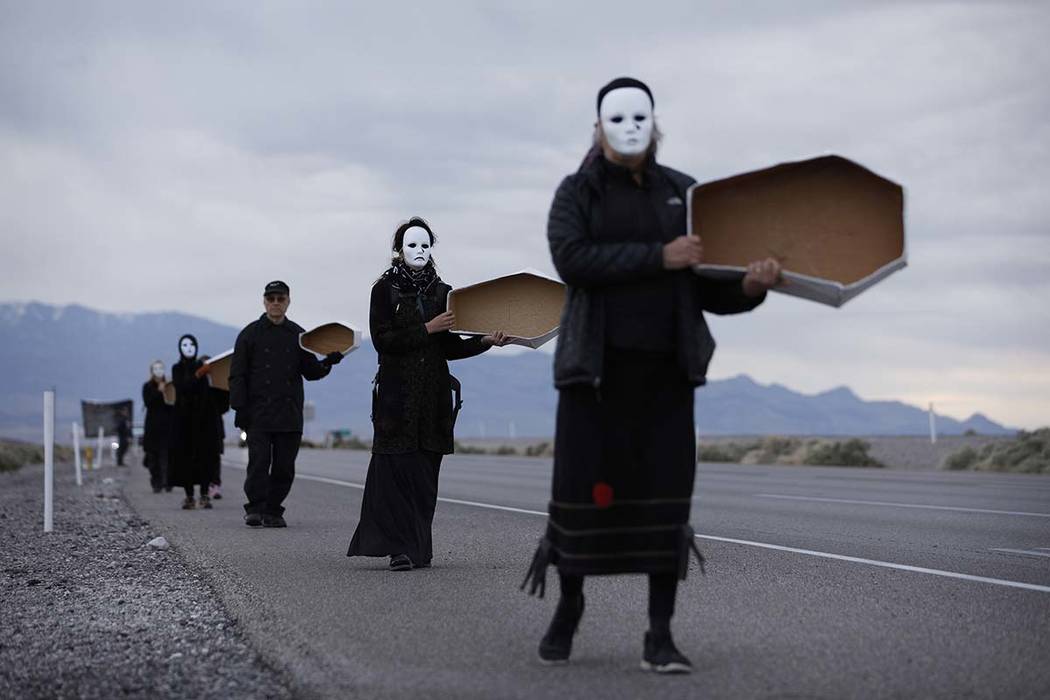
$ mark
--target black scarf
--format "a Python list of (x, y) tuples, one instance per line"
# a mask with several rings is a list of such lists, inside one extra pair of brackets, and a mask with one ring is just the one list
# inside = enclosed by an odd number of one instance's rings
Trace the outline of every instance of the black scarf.
[(432, 260), (428, 261), (427, 265), (419, 270), (413, 270), (402, 260), (395, 263), (384, 273), (383, 278), (389, 279), (394, 289), (401, 294), (410, 294), (418, 296), (424, 295), (434, 284), (440, 281)]

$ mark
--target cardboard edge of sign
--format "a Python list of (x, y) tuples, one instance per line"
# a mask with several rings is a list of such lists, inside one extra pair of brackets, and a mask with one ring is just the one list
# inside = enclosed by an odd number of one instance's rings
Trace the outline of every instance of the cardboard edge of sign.
[[(526, 268), (517, 271), (450, 290), (446, 298), (446, 309), (450, 308), (451, 298), (455, 293), (519, 275), (528, 274), (562, 284), (565, 284), (560, 280), (533, 268)], [(537, 349), (557, 336), (560, 328), (560, 324), (546, 333), (535, 337), (508, 336), (508, 344), (523, 346), (533, 349)], [(449, 331), (459, 335), (478, 336), (488, 335), (488, 331), (482, 331), (454, 328)]]
[[(773, 287), (772, 291), (821, 303), (837, 308), (896, 271), (907, 266), (907, 236), (902, 241), (902, 251), (899, 257), (882, 266), (867, 276), (850, 284), (845, 284), (831, 280), (787, 271), (781, 272), (785, 283)], [(700, 264), (692, 267), (696, 274), (718, 279), (742, 279), (746, 271), (746, 267), (708, 264)], [(802, 161), (785, 162), (763, 170), (772, 170), (829, 158), (845, 160), (854, 166), (864, 169), (880, 179), (884, 178), (861, 165), (840, 156), (828, 155)], [(687, 205), (692, 202), (693, 190), (712, 183), (695, 183), (687, 189)], [(693, 235), (692, 216), (687, 215), (687, 235)], [(744, 173), (724, 179), (731, 179), (753, 173)]]
[(229, 392), (228, 375), (227, 371), (225, 385), (221, 384), (215, 382), (215, 376), (211, 372), (211, 368), (216, 366), (224, 362), (229, 363), (232, 359), (233, 350), (232, 348), (209, 358), (204, 364), (211, 379), (212, 387)]
[(322, 324), (308, 331), (304, 332), (299, 335), (299, 344), (302, 349), (315, 354), (320, 354), (303, 344), (303, 338), (310, 334), (330, 326), (341, 326), (351, 331), (353, 336), (353, 341), (351, 345), (341, 352), (344, 357), (360, 347), (361, 337), (361, 331), (355, 326), (346, 322), (336, 321)]

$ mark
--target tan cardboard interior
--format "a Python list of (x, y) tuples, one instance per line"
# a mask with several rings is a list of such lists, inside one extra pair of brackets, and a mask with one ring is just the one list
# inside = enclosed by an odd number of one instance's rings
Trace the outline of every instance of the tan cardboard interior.
[(209, 369), (208, 373), (211, 379), (211, 386), (217, 388), (229, 391), (229, 377), (230, 367), (232, 360), (232, 354), (217, 360), (213, 363), (208, 363)]
[(524, 338), (536, 338), (558, 327), (565, 298), (565, 289), (563, 285), (555, 281), (527, 274), (517, 274), (452, 291), (449, 300), (449, 307), (456, 317), (455, 330), (491, 333), (501, 330), (509, 335)]
[(344, 353), (355, 345), (355, 338), (353, 329), (335, 322), (322, 325), (304, 334), (301, 340), (302, 346), (320, 355), (326, 355), (332, 352)]
[(829, 156), (797, 163), (790, 163), (698, 186), (693, 190), (691, 203), (692, 231), (704, 240), (704, 263), (744, 267), (751, 261), (775, 256), (788, 271), (849, 284), (861, 280), (904, 254), (903, 188), (841, 157)]

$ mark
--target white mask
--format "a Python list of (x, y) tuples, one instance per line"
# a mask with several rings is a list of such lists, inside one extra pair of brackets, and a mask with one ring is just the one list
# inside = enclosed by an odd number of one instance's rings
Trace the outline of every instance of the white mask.
[(419, 270), (425, 267), (431, 258), (431, 243), (429, 234), (423, 229), (418, 227), (412, 227), (405, 232), (402, 245), (402, 256), (407, 266), (415, 270)]
[(599, 118), (604, 135), (611, 149), (620, 155), (635, 156), (644, 153), (649, 147), (652, 140), (653, 126), (653, 107), (647, 94), (639, 88), (627, 87), (615, 89), (607, 93), (602, 100), (599, 113)]
[(190, 338), (185, 338), (180, 341), (179, 349), (183, 357), (188, 358), (194, 358), (197, 353), (197, 346)]
[(150, 368), (151, 374), (154, 378), (159, 379), (164, 379), (164, 365), (159, 362), (154, 362)]

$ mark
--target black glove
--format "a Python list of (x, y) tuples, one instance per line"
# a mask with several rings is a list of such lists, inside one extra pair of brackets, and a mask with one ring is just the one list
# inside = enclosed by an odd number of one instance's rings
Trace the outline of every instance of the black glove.
[(329, 367), (340, 363), (343, 358), (343, 354), (339, 352), (332, 352), (327, 354), (321, 362), (325, 365)]

